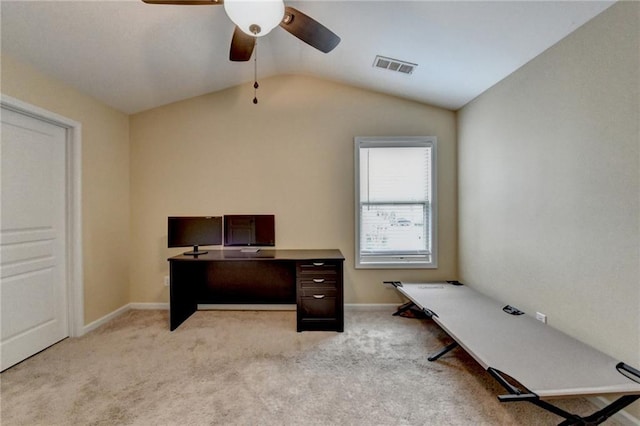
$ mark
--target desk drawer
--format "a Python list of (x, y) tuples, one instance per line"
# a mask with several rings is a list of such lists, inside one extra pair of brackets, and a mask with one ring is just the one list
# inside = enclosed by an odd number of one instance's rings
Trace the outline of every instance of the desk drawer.
[(319, 288), (304, 288), (300, 290), (300, 296), (303, 298), (307, 297), (316, 299), (317, 300), (321, 300), (325, 298), (330, 297), (335, 298), (337, 294), (337, 289), (333, 288)]
[(336, 275), (340, 269), (341, 265), (336, 262), (323, 260), (311, 260), (307, 261), (298, 261), (296, 267), (297, 265), (297, 272), (298, 276), (315, 275)]
[(330, 288), (335, 289), (338, 287), (335, 277), (318, 275), (312, 277), (306, 276), (297, 280), (298, 288), (304, 289), (305, 288)]
[(312, 320), (316, 319), (329, 320), (336, 320), (336, 299), (335, 295), (331, 296), (320, 292), (314, 292), (316, 293), (310, 296), (304, 296), (300, 298), (300, 302), (298, 308), (300, 317), (305, 320)]

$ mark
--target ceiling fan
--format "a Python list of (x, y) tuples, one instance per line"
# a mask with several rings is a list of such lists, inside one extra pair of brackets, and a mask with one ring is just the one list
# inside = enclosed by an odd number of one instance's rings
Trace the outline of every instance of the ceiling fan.
[(331, 52), (340, 42), (340, 37), (318, 22), (293, 7), (285, 6), (283, 0), (141, 0), (145, 3), (152, 4), (179, 5), (223, 5), (228, 16), (236, 25), (232, 38), (229, 57), (230, 61), (247, 61), (251, 58), (257, 38), (267, 34), (278, 25), (307, 44), (325, 53)]

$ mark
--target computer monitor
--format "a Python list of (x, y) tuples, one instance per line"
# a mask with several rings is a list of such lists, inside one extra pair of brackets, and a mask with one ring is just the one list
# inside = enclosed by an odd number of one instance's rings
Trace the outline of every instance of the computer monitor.
[(183, 254), (195, 256), (205, 254), (208, 252), (199, 250), (199, 246), (222, 245), (222, 216), (193, 216), (191, 217), (168, 217), (168, 247), (187, 247), (192, 246), (193, 250)]
[(271, 247), (275, 246), (275, 215), (224, 215), (224, 246), (242, 246), (247, 247), (251, 246), (262, 247)]

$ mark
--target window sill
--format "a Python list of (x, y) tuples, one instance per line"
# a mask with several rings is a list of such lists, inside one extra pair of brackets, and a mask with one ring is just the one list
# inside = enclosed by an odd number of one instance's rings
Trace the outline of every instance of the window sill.
[(436, 263), (432, 263), (411, 261), (404, 262), (356, 262), (355, 269), (437, 269), (438, 267)]

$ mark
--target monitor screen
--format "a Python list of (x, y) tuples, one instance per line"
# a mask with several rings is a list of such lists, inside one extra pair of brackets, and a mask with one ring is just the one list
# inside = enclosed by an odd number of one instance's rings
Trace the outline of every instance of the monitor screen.
[(275, 246), (275, 219), (274, 215), (224, 215), (224, 246), (255, 246), (270, 247)]
[(203, 254), (197, 250), (197, 246), (218, 245), (222, 244), (222, 216), (202, 216), (200, 217), (168, 217), (168, 247), (186, 247), (193, 246), (195, 254)]

